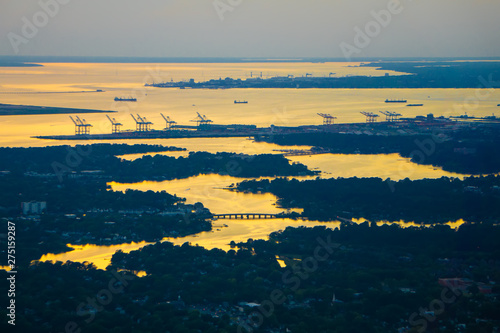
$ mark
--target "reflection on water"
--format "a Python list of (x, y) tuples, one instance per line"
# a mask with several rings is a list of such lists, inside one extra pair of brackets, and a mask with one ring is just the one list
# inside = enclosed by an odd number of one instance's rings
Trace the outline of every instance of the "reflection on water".
[[(264, 154), (282, 154), (277, 150), (290, 149), (296, 149), (296, 146), (282, 146), (270, 143), (262, 142), (258, 142), (245, 138), (203, 138), (181, 139), (157, 140), (145, 140), (150, 142), (146, 142), (138, 140), (127, 140), (126, 143), (145, 143), (160, 144), (166, 146), (173, 146), (187, 149), (183, 151), (164, 152), (144, 154), (130, 154), (118, 156), (123, 159), (130, 160), (134, 160), (145, 155), (164, 155), (176, 157), (187, 157), (190, 151), (194, 152), (199, 151), (209, 152), (214, 154), (218, 152), (239, 153), (251, 155)], [(301, 149), (310, 149), (310, 146), (301, 146)], [(121, 143), (119, 140), (113, 143)]]
[(133, 243), (106, 246), (90, 244), (84, 245), (76, 245), (66, 244), (75, 250), (59, 254), (45, 254), (38, 260), (43, 261), (56, 261), (67, 262), (65, 261), (83, 262), (87, 261), (92, 263), (101, 269), (105, 269), (110, 263), (111, 257), (116, 251), (121, 250), (126, 253), (143, 247), (151, 243), (142, 242), (138, 243), (133, 242)]
[(449, 177), (464, 178), (470, 175), (461, 174), (445, 171), (439, 168), (428, 165), (421, 165), (411, 162), (409, 158), (404, 158), (397, 154), (358, 155), (332, 154), (320, 154), (322, 155), (301, 156), (287, 157), (292, 161), (301, 163), (307, 165), (310, 170), (322, 170), (321, 178), (335, 178), (339, 177), (346, 178), (354, 177), (363, 178), (377, 177), (383, 179), (391, 178), (389, 179), (396, 181), (408, 178), (412, 180), (431, 178)]
[[(214, 174), (208, 175), (199, 175), (185, 179), (157, 182), (148, 181), (132, 184), (122, 184), (114, 182), (108, 183), (114, 191), (123, 191), (130, 189), (145, 191), (151, 190), (156, 191), (164, 191), (187, 199), (185, 203), (192, 204), (200, 202), (214, 214), (241, 213), (258, 213), (275, 214), (280, 213), (284, 210), (275, 206), (277, 199), (272, 193), (257, 194), (232, 191), (225, 189), (231, 185), (246, 179)], [(302, 210), (292, 210), (300, 213)]]
[[(245, 212), (278, 213), (283, 210), (275, 206), (276, 197), (270, 193), (264, 194), (242, 193), (225, 190), (224, 188), (231, 184), (243, 180), (235, 177), (215, 175), (201, 175), (187, 179), (159, 182), (145, 182), (134, 184), (128, 184), (110, 183), (113, 190), (122, 191), (130, 188), (144, 191), (149, 190), (159, 191), (164, 190), (172, 194), (187, 198), (187, 203), (203, 202), (213, 213), (241, 213)], [(273, 232), (284, 229), (289, 226), (296, 227), (303, 226), (312, 227), (321, 225), (333, 228), (340, 226), (340, 221), (324, 222), (302, 221), (287, 219), (265, 220), (244, 220), (222, 219), (214, 222), (212, 231), (205, 232), (180, 238), (164, 238), (163, 241), (169, 241), (177, 245), (181, 245), (186, 242), (204, 247), (208, 249), (219, 248), (227, 251), (231, 248), (230, 241), (244, 242), (250, 238), (255, 239), (268, 239), (268, 235)], [(57, 255), (49, 254), (44, 256), (39, 260), (65, 261), (69, 260), (81, 262), (88, 261), (103, 269), (110, 263), (110, 259), (114, 252), (120, 249), (126, 253), (140, 248), (151, 243), (141, 242), (108, 246), (86, 245), (82, 246), (68, 245), (76, 249), (73, 251)], [(420, 226), (414, 222), (394, 221), (396, 222), (380, 221), (378, 225), (395, 223), (405, 227)], [(455, 228), (463, 224), (463, 220), (446, 223), (451, 227)], [(364, 223), (367, 219), (353, 219), (353, 223)]]
[(119, 272), (123, 272), (123, 271), (132, 273), (133, 274), (137, 276), (138, 277), (143, 277), (147, 275), (147, 272), (143, 271), (137, 271), (133, 270), (133, 271), (125, 269), (120, 269), (116, 270)]
[[(214, 248), (218, 248), (227, 251), (231, 249), (230, 242), (245, 242), (250, 238), (254, 240), (261, 239), (268, 239), (269, 234), (273, 232), (286, 229), (288, 227), (298, 227), (302, 226), (306, 227), (325, 226), (333, 229), (340, 226), (340, 221), (325, 222), (305, 221), (300, 221), (288, 219), (264, 220), (229, 220), (219, 220), (214, 223), (213, 231), (204, 232), (194, 235), (178, 238), (164, 238), (163, 241), (169, 241), (176, 245), (181, 245), (187, 242), (192, 244), (201, 246), (209, 250)], [(60, 254), (48, 254), (41, 257), (40, 261), (68, 261), (82, 262), (86, 261), (94, 263), (100, 269), (105, 269), (110, 263), (111, 257), (117, 250), (121, 250), (126, 253), (139, 249), (152, 243), (141, 242), (141, 243), (122, 244), (109, 246), (89, 245), (67, 245), (76, 249), (72, 251)], [(403, 227), (421, 226), (412, 222), (397, 222), (379, 221), (376, 225), (391, 224), (397, 224)], [(446, 223), (452, 228), (456, 228), (463, 224), (463, 219), (458, 221)], [(364, 223), (367, 219), (353, 219), (353, 223)]]
[[(273, 194), (267, 193), (262, 194), (244, 193), (225, 190), (232, 184), (236, 184), (246, 179), (224, 175), (210, 174), (208, 175), (200, 175), (189, 178), (158, 182), (148, 181), (131, 184), (110, 183), (112, 189), (116, 191), (123, 191), (130, 189), (145, 191), (164, 191), (187, 199), (187, 203), (193, 204), (200, 201), (215, 214), (236, 213), (279, 213), (283, 210), (275, 206), (277, 198)], [(443, 176), (463, 178), (467, 175), (446, 172), (441, 169), (413, 163), (396, 154), (382, 155), (357, 155), (323, 154), (319, 155), (290, 157), (291, 160), (303, 163), (313, 170), (317, 169), (322, 171), (321, 177), (325, 178), (338, 177), (378, 177), (384, 179), (389, 178), (396, 180), (407, 178), (413, 179), (434, 178), (439, 178)], [(312, 177), (295, 177), (301, 179), (316, 178)]]
[(288, 227), (305, 227), (326, 226), (333, 229), (341, 224), (338, 222), (319, 222), (284, 219), (262, 220), (224, 220), (219, 220), (214, 223), (213, 231), (205, 232), (195, 235), (178, 238), (164, 238), (177, 245), (181, 245), (187, 242), (201, 246), (208, 249), (218, 248), (227, 251), (231, 249), (230, 245), (231, 241), (237, 242), (245, 242), (250, 238), (254, 240), (261, 239), (268, 239), (269, 234), (273, 232), (286, 229)]
[(286, 266), (286, 264), (284, 260), (280, 259), (280, 257), (278, 256), (276, 256), (276, 259), (281, 268), (285, 268)]
[[(346, 178), (355, 177), (362, 178), (377, 177), (383, 179), (389, 178), (395, 181), (407, 178), (414, 180), (418, 179), (447, 177), (464, 178), (470, 175), (445, 171), (440, 168), (429, 165), (421, 165), (411, 162), (409, 158), (404, 158), (397, 154), (373, 154), (369, 155), (353, 154), (319, 154), (306, 156), (288, 156), (287, 158), (293, 162), (298, 162), (304, 164), (311, 170), (321, 170), (320, 178)], [(166, 152), (143, 154), (131, 154), (119, 156), (121, 159), (134, 160), (145, 155), (164, 155), (176, 157), (188, 155), (190, 151), (207, 151), (212, 153), (221, 152), (240, 152), (246, 154), (281, 154), (278, 150), (289, 149), (297, 149), (297, 146), (281, 146), (237, 138), (229, 139), (193, 139), (191, 143), (186, 139), (177, 143), (177, 146), (187, 148), (187, 151)], [(301, 149), (310, 149), (310, 146), (301, 146)], [(238, 182), (242, 180), (235, 179), (231, 182)]]
[[(377, 221), (377, 225), (379, 226), (384, 225), (389, 225), (396, 224), (403, 228), (414, 227), (427, 227), (430, 225), (426, 225), (418, 224), (412, 221), (407, 222), (402, 220), (398, 221)], [(456, 229), (465, 223), (467, 223), (462, 219), (460, 219), (456, 221), (450, 221), (446, 223), (441, 224), (446, 225), (453, 229)], [(358, 224), (366, 222), (369, 222), (369, 220), (362, 218), (358, 218), (360, 219), (353, 218), (352, 221), (353, 222)]]
[[(122, 184), (114, 182), (110, 183), (112, 190), (125, 191), (126, 189), (164, 191), (187, 199), (187, 203), (201, 202), (214, 213), (220, 214), (229, 213), (278, 213), (284, 210), (276, 206), (276, 197), (269, 193), (262, 194), (244, 193), (229, 191), (224, 188), (245, 179), (213, 174), (196, 176), (185, 179), (157, 182), (148, 181), (134, 184)], [(340, 225), (340, 221), (326, 222), (298, 221), (289, 219), (263, 220), (229, 220), (222, 219), (214, 222), (212, 231), (197, 234), (180, 238), (164, 238), (179, 246), (186, 242), (199, 245), (208, 249), (217, 248), (229, 250), (231, 241), (243, 242), (250, 238), (255, 239), (267, 239), (269, 234), (278, 230), (283, 230), (289, 226), (297, 227), (302, 226), (313, 227), (322, 224), (332, 229)], [(391, 178), (399, 179), (393, 175), (399, 170), (398, 164), (411, 164), (415, 169), (411, 178), (432, 176), (437, 177), (452, 175), (441, 170), (426, 166), (416, 165), (394, 154), (388, 155), (340, 155), (326, 154), (309, 157), (297, 157), (292, 159), (305, 163), (304, 159), (323, 170), (327, 170), (334, 176), (350, 177), (355, 176), (379, 177), (383, 178), (387, 177), (386, 172), (392, 172)], [(73, 246), (75, 251), (57, 255), (45, 255), (40, 260), (81, 261), (89, 261), (104, 269), (109, 263), (111, 256), (116, 250), (120, 249), (127, 253), (145, 246), (147, 242), (107, 246), (86, 245), (82, 246)], [(379, 225), (396, 223), (404, 227), (419, 226), (413, 222), (396, 221), (398, 222), (379, 221)], [(464, 220), (447, 223), (453, 228), (460, 226)], [(353, 219), (354, 223), (364, 223), (366, 219)]]
[[(154, 123), (153, 128), (162, 129), (166, 126), (159, 112), (167, 115), (180, 124), (189, 124), (198, 112), (206, 115), (217, 124), (254, 124), (260, 126), (293, 126), (323, 123), (317, 113), (332, 113), (340, 123), (365, 121), (360, 111), (378, 112), (384, 110), (397, 112), (409, 117), (431, 113), (437, 115), (459, 115), (468, 97), (473, 98), (477, 95), (476, 89), (221, 89), (215, 90), (181, 89), (163, 89), (144, 87), (144, 83), (175, 80), (205, 80), (222, 77), (245, 78), (251, 74), (263, 72), (263, 76), (290, 75), (301, 76), (311, 72), (316, 76), (326, 76), (334, 72), (335, 76), (356, 75), (385, 75), (386, 71), (379, 71), (370, 67), (354, 67), (357, 63), (240, 63), (232, 64), (47, 64), (43, 67), (23, 68), (0, 68), (0, 92), (3, 103), (119, 111), (112, 116), (127, 129), (136, 128), (129, 113), (140, 113)], [(157, 183), (123, 184), (112, 183), (113, 189), (165, 190), (186, 198), (191, 203), (199, 201), (215, 213), (253, 212), (278, 213), (283, 210), (275, 206), (276, 198), (270, 194), (248, 194), (232, 192), (221, 189), (243, 179), (214, 175), (203, 175), (188, 179)], [(427, 166), (420, 166), (394, 155), (324, 155), (290, 157), (294, 161), (299, 161), (313, 169), (324, 171), (323, 177), (378, 177), (396, 180), (404, 178), (417, 179), (457, 175)], [(74, 129), (67, 115), (36, 115), (32, 116), (0, 116), (0, 146), (24, 147), (69, 144), (89, 144), (91, 141), (55, 141), (34, 139), (30, 136), (72, 134)], [(316, 225), (338, 226), (339, 222), (309, 222), (284, 220), (222, 220), (215, 223), (214, 231), (177, 239), (167, 239), (179, 245), (187, 241), (210, 249), (216, 247), (228, 250), (230, 241), (244, 241), (249, 238), (264, 239), (272, 232), (289, 226)], [(254, 142), (242, 138), (196, 139), (125, 140), (107, 142), (133, 144), (137, 143), (184, 147), (191, 151), (206, 151), (214, 153), (220, 151), (254, 154), (270, 153), (275, 149), (289, 149), (285, 147)], [(74, 251), (58, 255), (44, 255), (41, 260), (80, 261), (94, 262), (100, 269), (106, 267), (113, 253), (119, 249), (127, 252), (144, 247), (146, 242), (107, 246), (74, 246)], [(480, 116), (490, 115), (496, 111), (500, 92), (495, 90), (482, 95), (469, 115)], [(81, 117), (93, 125), (92, 133), (111, 133), (111, 125), (103, 114), (87, 114)], [(410, 108), (398, 104), (390, 105), (383, 102), (387, 99), (407, 99), (409, 103), (423, 103), (424, 107)], [(76, 91), (104, 89), (101, 93), (45, 94), (36, 92)], [(113, 100), (117, 96), (137, 96), (137, 103), (118, 103)], [(249, 100), (247, 105), (234, 105), (233, 100)], [(184, 156), (184, 151), (170, 155)], [(30, 92), (30, 94), (16, 94), (16, 92)]]
[[(341, 222), (316, 222), (298, 221), (287, 219), (265, 220), (219, 220), (214, 223), (213, 231), (204, 232), (194, 235), (178, 238), (164, 238), (163, 241), (168, 241), (177, 245), (181, 245), (188, 242), (194, 245), (202, 246), (207, 249), (219, 248), (226, 251), (231, 250), (230, 241), (245, 242), (250, 238), (255, 239), (268, 239), (269, 234), (279, 230), (283, 230), (289, 226), (297, 227), (302, 226), (312, 227), (322, 225), (333, 228), (339, 226)], [(106, 246), (94, 245), (68, 245), (76, 250), (60, 254), (46, 254), (41, 257), (39, 261), (60, 261), (91, 262), (101, 269), (105, 269), (110, 263), (111, 257), (117, 250), (121, 250), (126, 253), (136, 250), (153, 243), (140, 242), (142, 243), (135, 243)]]
[[(167, 89), (144, 87), (144, 83), (185, 79), (203, 80), (228, 76), (245, 78), (252, 71), (263, 71), (264, 75), (291, 74), (299, 76), (311, 72), (316, 76), (327, 75), (332, 72), (342, 75), (384, 75), (386, 71), (379, 71), (369, 67), (348, 67), (349, 63), (328, 63), (322, 64), (300, 63), (276, 63), (252, 64), (161, 64), (157, 66), (153, 64), (47, 64), (43, 67), (25, 68), (21, 70), (14, 68), (0, 68), (0, 91), (2, 103), (119, 111), (112, 116), (127, 129), (135, 129), (135, 124), (129, 113), (140, 113), (154, 123), (153, 128), (162, 130), (166, 125), (159, 112), (167, 115), (180, 124), (190, 124), (197, 112), (206, 115), (217, 124), (255, 124), (259, 126), (291, 126), (321, 124), (323, 120), (316, 113), (332, 113), (340, 123), (361, 122), (365, 120), (360, 111), (378, 112), (387, 110), (397, 112), (409, 117), (431, 113), (435, 115), (459, 115), (466, 110), (470, 116), (488, 116), (498, 111), (497, 105), (500, 98), (500, 91), (489, 91), (481, 94), (481, 100), (476, 99), (476, 89), (219, 89), (215, 90), (193, 89)], [(73, 124), (66, 115), (37, 115), (33, 116), (0, 116), (2, 131), (0, 146), (41, 146), (59, 144), (74, 144), (77, 142), (63, 142), (43, 141), (29, 137), (36, 135), (60, 135), (73, 133)], [(83, 118), (93, 125), (92, 133), (111, 133), (111, 124), (103, 114), (86, 114)], [(105, 90), (99, 93), (47, 94), (14, 94), (18, 92), (98, 90)], [(425, 106), (414, 108), (396, 104), (390, 105), (383, 102), (387, 99), (407, 99), (409, 103), (421, 103)], [(115, 102), (115, 96), (137, 96), (137, 103)], [(233, 100), (249, 100), (248, 104), (234, 104)], [(138, 140), (144, 143), (159, 143), (158, 140)], [(470, 98), (474, 99), (474, 109), (470, 110)]]

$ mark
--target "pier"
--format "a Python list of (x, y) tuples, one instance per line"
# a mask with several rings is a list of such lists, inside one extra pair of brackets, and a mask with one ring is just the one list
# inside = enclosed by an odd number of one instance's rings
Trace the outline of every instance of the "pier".
[[(88, 130), (92, 124), (75, 123), (76, 130), (74, 135), (62, 135), (36, 136), (33, 138), (55, 140), (109, 140), (132, 139), (163, 139), (186, 138), (217, 138), (240, 137), (252, 137), (257, 140), (278, 136), (298, 134), (311, 134), (324, 132), (345, 134), (394, 136), (409, 135), (423, 135), (432, 133), (436, 127), (440, 127), (442, 131), (453, 131), (457, 124), (468, 126), (466, 122), (479, 122), (483, 125), (498, 126), (500, 122), (498, 117), (492, 116), (478, 118), (465, 115), (461, 116), (446, 118), (442, 116), (437, 118), (430, 114), (426, 116), (418, 116), (414, 118), (401, 118), (401, 114), (388, 111), (379, 111), (386, 116), (386, 121), (376, 122), (379, 115), (372, 112), (360, 111), (366, 118), (366, 123), (341, 123), (333, 124), (334, 117), (328, 114), (318, 114), (323, 117), (323, 125), (281, 126), (258, 127), (251, 124), (215, 124), (204, 115), (197, 113), (197, 117), (191, 121), (196, 122), (196, 126), (192, 125), (179, 125), (168, 116), (161, 115), (165, 121), (166, 127), (162, 130), (151, 129), (152, 122), (140, 115), (131, 115), (136, 124), (136, 130), (121, 130), (122, 123), (108, 117), (111, 123), (111, 133), (103, 134), (90, 134), (89, 130), (78, 131), (85, 125)], [(310, 149), (312, 150), (294, 150), (282, 151), (287, 156), (296, 156), (329, 153), (328, 150)], [(2, 104), (0, 104), (0, 115), (2, 115)]]

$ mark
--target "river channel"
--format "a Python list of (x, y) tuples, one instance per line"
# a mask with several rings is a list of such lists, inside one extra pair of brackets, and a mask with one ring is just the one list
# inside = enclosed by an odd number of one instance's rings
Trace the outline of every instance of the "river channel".
[[(378, 113), (384, 110), (401, 113), (405, 118), (432, 113), (436, 116), (458, 116), (466, 112), (474, 116), (488, 116), (497, 111), (500, 92), (483, 89), (478, 100), (476, 89), (207, 89), (166, 89), (145, 87), (146, 83), (195, 79), (199, 81), (229, 77), (245, 79), (257, 74), (265, 77), (293, 75), (299, 77), (311, 72), (316, 77), (357, 75), (374, 76), (402, 74), (363, 66), (358, 63), (257, 63), (215, 64), (93, 64), (49, 63), (42, 67), (0, 68), (0, 94), (2, 103), (117, 111), (112, 116), (128, 130), (136, 127), (130, 114), (141, 114), (153, 123), (153, 129), (164, 129), (165, 123), (160, 113), (167, 115), (180, 124), (189, 125), (198, 112), (209, 117), (216, 124), (252, 124), (265, 127), (272, 125), (283, 126), (318, 125), (323, 122), (317, 113), (332, 113), (338, 123), (365, 122), (361, 111)], [(110, 183), (114, 190), (138, 189), (143, 190), (164, 190), (185, 198), (188, 203), (201, 202), (214, 213), (239, 213), (246, 212), (277, 213), (282, 211), (276, 204), (276, 197), (270, 194), (255, 194), (231, 192), (223, 189), (244, 179), (215, 175), (201, 175), (187, 179), (164, 182), (144, 182), (136, 184)], [(308, 156), (289, 156), (291, 161), (304, 163), (312, 170), (322, 171), (320, 177), (377, 177), (395, 180), (466, 176), (447, 172), (431, 166), (416, 165), (396, 154), (384, 155), (354, 155), (325, 154)], [(0, 116), (0, 146), (15, 147), (39, 147), (67, 144), (88, 144), (96, 142), (41, 140), (32, 137), (38, 135), (64, 135), (74, 133), (73, 124), (67, 115), (34, 115), (30, 116)], [(326, 225), (334, 228), (341, 222), (317, 222), (285, 220), (220, 220), (214, 222), (213, 231), (176, 239), (164, 239), (178, 244), (189, 242), (211, 249), (215, 247), (227, 250), (231, 240), (264, 239), (272, 232), (291, 226), (305, 226)], [(256, 142), (243, 138), (199, 138), (193, 139), (150, 140), (121, 140), (108, 142), (134, 144), (156, 144), (186, 148), (186, 152), (168, 153), (173, 156), (181, 156), (191, 151), (230, 152), (253, 154), (277, 153), (281, 149), (307, 149), (311, 147), (286, 147)], [(119, 249), (126, 252), (146, 246), (145, 242), (110, 246), (72, 245), (73, 251), (57, 255), (47, 254), (40, 260), (89, 261), (104, 269), (114, 252)], [(92, 134), (109, 133), (112, 126), (104, 114), (81, 114), (92, 126)], [(407, 99), (409, 103), (420, 103), (422, 107), (410, 108), (404, 105), (384, 103), (386, 99)], [(115, 102), (114, 98), (120, 96), (138, 98), (136, 103)], [(249, 104), (234, 104), (233, 100), (246, 100)], [(133, 159), (143, 155), (128, 155), (121, 158)]]
[[(109, 183), (114, 191), (124, 191), (128, 189), (163, 191), (185, 198), (187, 203), (201, 202), (215, 214), (240, 213), (262, 213), (275, 214), (285, 211), (276, 204), (277, 199), (272, 193), (257, 194), (226, 190), (230, 186), (246, 179), (223, 175), (210, 174), (168, 181), (156, 182), (147, 181), (133, 184)], [(464, 175), (450, 173), (434, 167), (414, 164), (396, 154), (382, 155), (356, 155), (324, 154), (308, 156), (290, 157), (294, 161), (299, 161), (307, 165), (312, 169), (318, 169), (322, 171), (321, 177), (372, 177), (389, 178), (396, 180), (407, 178), (414, 179), (448, 177), (464, 177)], [(340, 225), (340, 221), (318, 222), (287, 219), (259, 220), (244, 220), (222, 219), (213, 222), (213, 230), (181, 238), (164, 238), (163, 241), (169, 241), (177, 245), (187, 242), (210, 249), (217, 248), (229, 251), (231, 241), (239, 242), (254, 239), (267, 239), (269, 234), (275, 231), (282, 230), (289, 226), (296, 227), (303, 226), (312, 227), (322, 225), (332, 229)], [(111, 257), (118, 249), (126, 253), (150, 244), (145, 242), (107, 246), (95, 245), (70, 245), (74, 250), (66, 253), (45, 255), (39, 260), (91, 262), (103, 270), (110, 262)], [(414, 223), (405, 221), (379, 221), (378, 224), (397, 223), (403, 226), (414, 226)], [(450, 222), (449, 226), (456, 227), (464, 222), (460, 220)], [(361, 224), (365, 219), (353, 220)], [(123, 156), (132, 159), (140, 156)], [(296, 177), (305, 180), (312, 177)]]

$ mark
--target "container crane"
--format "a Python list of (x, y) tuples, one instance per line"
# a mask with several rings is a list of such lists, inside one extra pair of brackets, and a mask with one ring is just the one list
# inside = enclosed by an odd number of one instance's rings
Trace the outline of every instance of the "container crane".
[(90, 128), (93, 127), (92, 125), (87, 123), (85, 119), (80, 119), (77, 115), (76, 117), (77, 121), (79, 121), (80, 122), (82, 127), (83, 127), (83, 134), (85, 135), (89, 135), (90, 133)]
[(174, 125), (178, 123), (174, 121), (168, 116), (165, 117), (162, 113), (160, 113), (163, 118), (166, 122), (166, 128), (164, 129), (169, 130), (171, 130), (173, 126)]
[(90, 133), (90, 127), (92, 127), (92, 125), (87, 123), (85, 119), (81, 119), (77, 116), (75, 116), (76, 120), (69, 116), (72, 121), (75, 125), (75, 135), (89, 135)]
[(151, 130), (151, 126), (153, 123), (149, 121), (144, 117), (141, 117), (138, 113), (137, 115), (137, 119), (132, 113), (131, 115), (132, 117), (136, 123), (136, 131), (142, 132)]
[(334, 123), (334, 119), (336, 119), (338, 118), (330, 115), (331, 114), (318, 113), (317, 114), (323, 118), (323, 125), (332, 125)]
[(141, 122), (137, 119), (135, 118), (133, 114), (130, 114), (135, 122), (136, 122), (136, 131), (141, 132), (143, 131), (143, 126)]
[(140, 121), (143, 125), (143, 131), (150, 131), (151, 129), (151, 125), (153, 125), (153, 123), (147, 120), (146, 117), (141, 117), (138, 113), (137, 116)]
[(377, 117), (379, 117), (379, 115), (371, 112), (365, 112), (363, 111), (360, 113), (366, 116), (366, 121), (367, 123), (371, 123), (375, 122)]
[(204, 114), (203, 117), (198, 111), (197, 113), (197, 117), (194, 119), (190, 121), (192, 122), (196, 122), (197, 124), (198, 129), (203, 129), (208, 127), (213, 121), (208, 119), (207, 118)]
[(115, 120), (115, 118), (110, 118), (109, 115), (106, 115), (106, 116), (111, 123), (112, 125), (112, 134), (119, 133), (121, 132), (120, 127), (123, 126), (123, 125)]
[(69, 116), (73, 123), (74, 123), (75, 127), (75, 135), (81, 135), (81, 124), (74, 120), (72, 116)]
[(399, 117), (402, 116), (401, 114), (389, 111), (380, 111), (380, 113), (384, 114), (386, 117), (386, 121), (391, 122), (397, 122)]

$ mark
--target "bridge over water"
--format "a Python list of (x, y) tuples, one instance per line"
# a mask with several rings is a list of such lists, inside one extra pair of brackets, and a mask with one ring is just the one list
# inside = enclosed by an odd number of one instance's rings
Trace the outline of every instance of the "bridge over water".
[(249, 219), (247, 220), (254, 219), (277, 219), (284, 218), (288, 217), (286, 215), (282, 213), (278, 214), (260, 213), (232, 213), (228, 214), (213, 214), (213, 218), (216, 219)]

